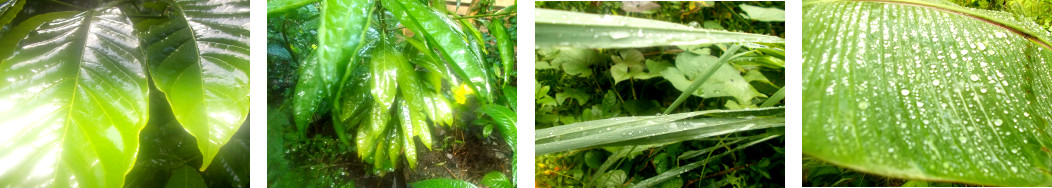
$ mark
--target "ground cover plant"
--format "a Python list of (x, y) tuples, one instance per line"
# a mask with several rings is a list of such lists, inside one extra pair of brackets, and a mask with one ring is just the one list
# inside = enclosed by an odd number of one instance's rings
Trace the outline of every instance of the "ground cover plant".
[[(1052, 92), (1049, 33), (1033, 17), (1005, 12), (964, 7), (948, 1), (898, 1), (876, 2), (854, 1), (808, 1), (804, 3), (803, 98), (803, 154), (809, 158), (856, 171), (903, 180), (890, 182), (951, 182), (960, 185), (1023, 186), (1052, 186), (1052, 135), (1048, 128), (1052, 118), (1048, 96)], [(810, 185), (867, 185), (835, 183), (849, 178), (820, 178), (816, 175)], [(1002, 0), (998, 3), (966, 1), (963, 5), (1009, 7)], [(805, 174), (837, 174), (823, 169), (804, 167)], [(899, 186), (907, 183), (888, 183), (875, 186)], [(1027, 5), (1041, 8), (1046, 5)]]
[(516, 75), (514, 71), (515, 5), (495, 6), (493, 1), (477, 1), (459, 8), (470, 10), (463, 16), (447, 10), (445, 1), (354, 0), (350, 1), (323, 0), (319, 1), (268, 1), (268, 72), (270, 98), (268, 102), (268, 184), (277, 187), (305, 185), (339, 187), (359, 185), (370, 187), (406, 186), (429, 187), (512, 186), (514, 172)]
[(780, 186), (784, 176), (784, 109), (781, 105), (784, 70), (784, 19), (784, 2), (537, 2), (536, 96), (536, 187), (676, 187), (709, 185), (717, 187)]
[(5, 130), (0, 137), (0, 156), (7, 164), (0, 167), (0, 187), (49, 187), (53, 186), (108, 187), (212, 186), (227, 187), (248, 187), (248, 180), (248, 61), (248, 0), (165, 1), (144, 0), (124, 1), (40, 1), (0, 0), (0, 78), (0, 127)]

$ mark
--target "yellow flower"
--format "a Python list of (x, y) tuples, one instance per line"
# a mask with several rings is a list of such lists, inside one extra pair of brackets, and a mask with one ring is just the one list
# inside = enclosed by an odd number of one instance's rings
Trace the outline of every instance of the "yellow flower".
[(458, 87), (454, 88), (453, 93), (454, 91), (454, 97), (457, 103), (460, 104), (465, 104), (467, 99), (466, 95), (469, 95), (474, 93), (474, 91), (464, 83), (461, 83)]

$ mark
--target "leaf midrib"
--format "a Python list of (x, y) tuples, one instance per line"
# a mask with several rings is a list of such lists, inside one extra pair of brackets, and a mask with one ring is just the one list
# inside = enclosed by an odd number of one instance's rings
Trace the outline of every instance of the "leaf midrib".
[(850, 0), (848, 1), (865, 2), (871, 2), (896, 4), (920, 7), (926, 8), (930, 8), (948, 13), (952, 13), (969, 17), (979, 21), (1003, 28), (1038, 44), (1042, 46), (1046, 49), (1052, 50), (1052, 43), (1032, 31), (1009, 22), (982, 14), (960, 7), (956, 7), (920, 1), (896, 0)]

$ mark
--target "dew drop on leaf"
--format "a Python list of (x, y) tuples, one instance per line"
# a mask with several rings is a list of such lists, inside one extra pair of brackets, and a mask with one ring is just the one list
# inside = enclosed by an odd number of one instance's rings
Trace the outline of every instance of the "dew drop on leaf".
[(978, 75), (974, 75), (974, 74), (970, 76), (970, 77), (972, 81), (977, 81), (979, 80), (979, 76)]
[(901, 90), (901, 94), (905, 96), (910, 94), (910, 91), (906, 89), (902, 89), (904, 90)]

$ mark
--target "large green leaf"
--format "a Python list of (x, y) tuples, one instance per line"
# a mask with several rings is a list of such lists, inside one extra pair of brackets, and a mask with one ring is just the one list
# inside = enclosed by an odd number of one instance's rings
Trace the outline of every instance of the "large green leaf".
[(896, 2), (815, 1), (806, 3), (804, 11), (803, 119), (803, 150), (804, 154), (852, 169), (894, 177), (1005, 186), (1052, 186), (1052, 155), (1047, 148), (1052, 148), (1052, 102), (1049, 97), (1052, 92), (1052, 52), (1048, 47), (1048, 36), (1040, 33), (1034, 24), (1017, 21), (1017, 17), (1004, 13), (969, 9), (941, 2)]
[[(322, 103), (337, 96), (336, 91), (343, 88), (336, 85), (347, 80), (352, 75), (345, 75), (344, 72), (353, 69), (356, 55), (364, 42), (369, 23), (374, 2), (370, 0), (324, 0), (321, 15), (321, 24), (318, 30), (318, 48), (313, 58), (309, 58), (300, 66), (300, 77), (296, 86), (293, 101), (293, 110), (295, 122), (302, 135), (306, 131), (306, 126), (316, 118), (318, 114), (324, 114), (332, 104)], [(346, 105), (357, 105), (355, 104), (342, 104)]]
[(740, 42), (784, 43), (783, 39), (772, 36), (695, 28), (680, 24), (654, 20), (621, 16), (583, 13), (537, 8), (536, 13), (536, 44), (538, 48), (561, 47), (600, 48), (626, 48), (660, 46), (685, 45)]
[(199, 0), (197, 1), (173, 1), (169, 3), (173, 14), (169, 19), (145, 32), (143, 38), (149, 60), (150, 74), (158, 89), (165, 93), (168, 100), (177, 119), (189, 133), (196, 137), (203, 157), (202, 171), (208, 167), (222, 145), (226, 143), (244, 121), (249, 111), (249, 58), (248, 33), (249, 0)]
[(4, 162), (0, 170), (0, 187), (43, 187), (77, 185), (84, 187), (122, 187), (126, 175), (134, 165), (139, 144), (139, 132), (147, 122), (148, 89), (142, 54), (130, 20), (117, 8), (80, 12), (69, 12), (40, 15), (48, 19), (17, 45), (18, 51), (0, 65), (0, 127), (4, 129), (0, 133), (0, 157)]
[(487, 102), (492, 101), (494, 91), (493, 86), (492, 74), (486, 66), (480, 51), (472, 47), (472, 42), (458, 25), (443, 13), (426, 6), (417, 1), (382, 0), (385, 8), (390, 9), (402, 24), (417, 34), (422, 34), (429, 44), (439, 51), (439, 55), (449, 62), (454, 71), (468, 81), (467, 83), (479, 94), (481, 100)]
[(174, 171), (171, 177), (169, 178), (165, 188), (194, 188), (207, 187), (200, 173), (195, 169), (189, 166), (184, 166)]

